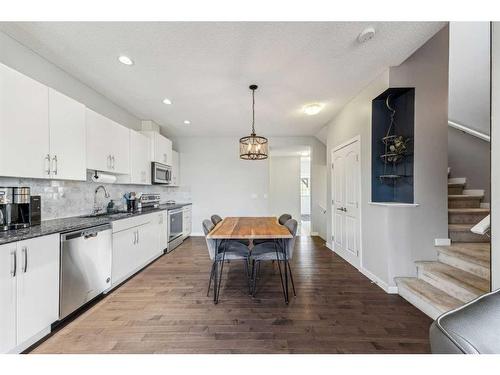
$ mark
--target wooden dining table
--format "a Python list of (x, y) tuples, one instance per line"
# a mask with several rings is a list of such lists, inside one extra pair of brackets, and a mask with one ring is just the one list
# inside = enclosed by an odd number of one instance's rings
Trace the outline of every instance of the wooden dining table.
[[(278, 223), (277, 217), (226, 217), (214, 227), (207, 236), (207, 239), (216, 240), (216, 248), (222, 255), (222, 263), (220, 273), (222, 274), (225, 254), (229, 240), (253, 240), (257, 239), (274, 240), (280, 250), (284, 255), (284, 259), (287, 263), (286, 254), (286, 240), (293, 238), (288, 228)], [(285, 263), (284, 274), (284, 282), (281, 276), (281, 268), (278, 261), (278, 266), (280, 270), (280, 275), (285, 301), (288, 305), (288, 271)], [(219, 277), (218, 283), (214, 281), (214, 303), (218, 304), (219, 290), (220, 292), (221, 277)], [(251, 245), (248, 250), (251, 254)]]

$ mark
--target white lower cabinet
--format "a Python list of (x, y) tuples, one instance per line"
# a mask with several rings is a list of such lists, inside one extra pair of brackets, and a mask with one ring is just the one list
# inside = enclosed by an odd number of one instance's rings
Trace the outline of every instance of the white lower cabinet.
[(16, 346), (16, 285), (15, 262), (14, 258), (17, 251), (17, 243), (12, 243), (0, 246), (0, 333), (0, 353), (5, 353)]
[(168, 234), (167, 229), (168, 225), (167, 224), (168, 216), (167, 211), (162, 211), (159, 215), (158, 221), (159, 227), (158, 225), (159, 235), (159, 247), (160, 251), (164, 251), (168, 246)]
[(159, 248), (160, 238), (160, 233), (158, 229), (158, 217), (159, 213), (153, 213), (113, 222), (113, 247), (112, 270), (112, 287), (116, 286), (142, 268), (154, 259), (163, 253), (163, 249)]
[(38, 335), (42, 332), (50, 330), (50, 325), (58, 319), (59, 313), (59, 234), (49, 235), (0, 246), (0, 272), (0, 295), (2, 302), (0, 309), (0, 324), (2, 328), (0, 342), (0, 352), (23, 350), (39, 339)]
[(185, 238), (189, 237), (192, 231), (192, 210), (190, 205), (188, 205), (183, 207), (183, 237)]

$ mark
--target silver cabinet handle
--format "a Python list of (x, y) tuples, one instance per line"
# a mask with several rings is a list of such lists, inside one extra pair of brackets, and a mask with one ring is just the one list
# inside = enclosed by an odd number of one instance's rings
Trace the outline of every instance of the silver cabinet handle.
[(111, 169), (111, 155), (108, 155), (107, 158), (107, 168), (110, 169)]
[(45, 170), (46, 174), (50, 176), (50, 155), (48, 154), (47, 153), (44, 159), (47, 162), (45, 163), (46, 167)]
[(136, 242), (136, 231), (134, 231), (133, 234), (133, 243), (135, 246)]
[(27, 272), (28, 260), (28, 248), (25, 246), (23, 246), (22, 249), (22, 253), (24, 261), (23, 272), (25, 273)]
[(139, 230), (137, 230), (137, 243), (139, 243), (140, 239), (139, 234)]
[(115, 167), (115, 157), (113, 154), (112, 159), (112, 168), (114, 171)]
[(13, 259), (11, 271), (11, 275), (12, 277), (16, 277), (17, 269), (17, 254), (15, 250), (14, 250), (12, 251), (11, 252), (11, 256)]
[(53, 159), (52, 160), (53, 164), (54, 163), (53, 171), (54, 175), (57, 175), (58, 169), (58, 164), (57, 155), (54, 155)]

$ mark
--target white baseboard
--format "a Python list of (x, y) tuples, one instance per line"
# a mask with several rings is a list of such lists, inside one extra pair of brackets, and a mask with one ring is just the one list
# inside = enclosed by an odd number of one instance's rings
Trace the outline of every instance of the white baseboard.
[(48, 326), (24, 342), (12, 349), (7, 352), (7, 353), (12, 354), (18, 354), (24, 351), (47, 335), (50, 334), (51, 330), (51, 326)]
[(447, 238), (438, 238), (434, 240), (436, 241), (435, 242), (434, 246), (451, 246), (451, 239)]
[(192, 232), (190, 235), (190, 236), (195, 237), (204, 237), (204, 233), (200, 232)]
[(320, 234), (317, 232), (311, 232), (310, 235), (313, 236), (317, 236)]
[(490, 203), (486, 202), (481, 202), (480, 204), (480, 208), (490, 209)]
[(333, 247), (329, 242), (325, 242), (325, 246), (332, 251), (333, 251)]
[(378, 277), (369, 271), (364, 268), (360, 268), (359, 271), (368, 278), (375, 284), (377, 285), (387, 293), (390, 294), (398, 294), (398, 287), (389, 285)]

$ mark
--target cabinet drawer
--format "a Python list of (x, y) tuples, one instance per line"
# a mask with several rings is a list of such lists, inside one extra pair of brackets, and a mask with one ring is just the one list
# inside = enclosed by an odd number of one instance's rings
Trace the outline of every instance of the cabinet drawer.
[(135, 227), (143, 225), (148, 224), (155, 220), (157, 216), (155, 215), (158, 213), (154, 213), (150, 214), (146, 214), (128, 218), (123, 219), (112, 222), (113, 233), (115, 233)]

